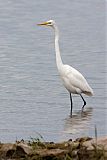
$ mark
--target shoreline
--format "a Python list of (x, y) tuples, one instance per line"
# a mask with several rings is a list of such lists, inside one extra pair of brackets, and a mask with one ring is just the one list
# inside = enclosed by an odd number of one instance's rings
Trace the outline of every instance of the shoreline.
[(53, 160), (95, 160), (99, 159), (103, 160), (107, 159), (107, 136), (104, 137), (96, 139), (88, 137), (86, 137), (78, 138), (72, 141), (71, 139), (67, 141), (57, 143), (51, 142), (43, 142), (39, 139), (31, 139), (30, 141), (26, 141), (22, 140), (21, 141), (17, 141), (14, 143), (0, 143), (0, 160), (50, 160), (48, 159)]

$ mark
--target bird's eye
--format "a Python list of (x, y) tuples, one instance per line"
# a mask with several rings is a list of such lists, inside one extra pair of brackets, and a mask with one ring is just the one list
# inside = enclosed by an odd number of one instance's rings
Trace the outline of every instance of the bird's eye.
[(48, 22), (48, 24), (51, 24), (51, 22)]

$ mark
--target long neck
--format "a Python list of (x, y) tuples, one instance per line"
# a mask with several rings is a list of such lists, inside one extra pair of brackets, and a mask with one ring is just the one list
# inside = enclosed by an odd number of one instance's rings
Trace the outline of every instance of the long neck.
[(56, 58), (56, 62), (58, 70), (60, 70), (63, 64), (62, 61), (60, 53), (59, 44), (59, 32), (57, 26), (55, 24), (54, 28), (55, 32), (55, 46)]

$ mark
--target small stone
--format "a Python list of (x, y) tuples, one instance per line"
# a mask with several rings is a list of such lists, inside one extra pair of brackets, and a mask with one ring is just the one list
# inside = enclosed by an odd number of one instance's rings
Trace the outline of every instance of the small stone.
[(71, 142), (73, 140), (71, 139), (67, 140)]

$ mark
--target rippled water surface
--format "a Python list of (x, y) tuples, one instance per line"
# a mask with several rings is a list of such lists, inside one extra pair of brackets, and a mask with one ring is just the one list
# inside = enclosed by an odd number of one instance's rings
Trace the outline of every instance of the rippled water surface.
[[(65, 0), (54, 1), (46, 0), (45, 1), (39, 0), (17, 0), (0, 0), (0, 141), (13, 141), (17, 139), (28, 139), (31, 137), (35, 137), (40, 133), (46, 141), (58, 141), (70, 138), (75, 138), (79, 136), (94, 136), (95, 132), (95, 124), (97, 128), (98, 136), (103, 136), (107, 134), (106, 125), (107, 110), (106, 101), (107, 96), (106, 87), (106, 69), (105, 34), (105, 6), (104, 1), (96, 0)], [(60, 43), (61, 53), (63, 61), (79, 70), (86, 78), (94, 91), (94, 96), (90, 97), (84, 96), (87, 102), (87, 105), (83, 113), (81, 113), (82, 101), (78, 95), (73, 95), (73, 118), (70, 117), (70, 107), (69, 94), (63, 86), (59, 77), (56, 67), (54, 45), (54, 34), (52, 29), (44, 27), (45, 28), (35, 25), (38, 23), (50, 19), (55, 19), (60, 31)]]

